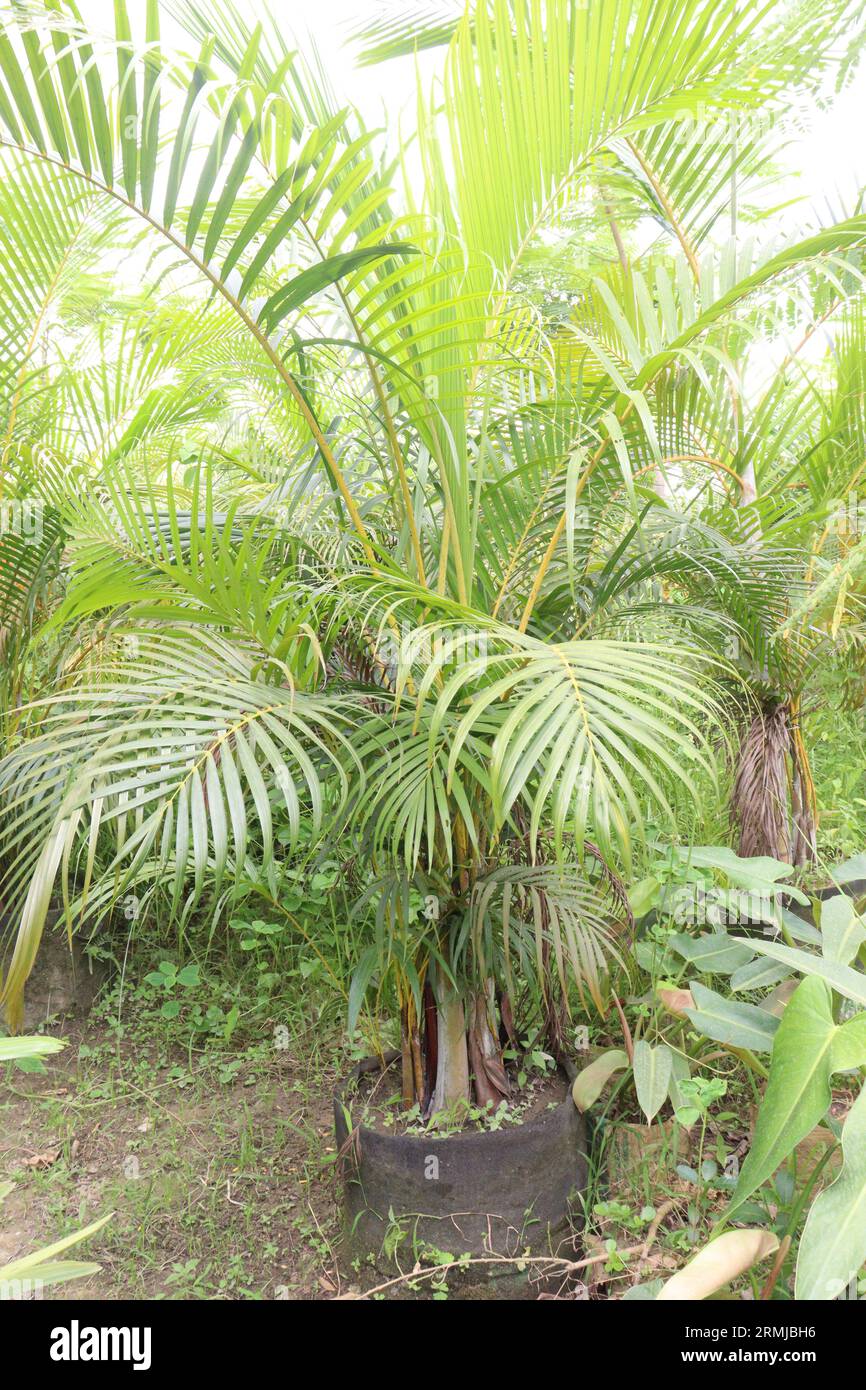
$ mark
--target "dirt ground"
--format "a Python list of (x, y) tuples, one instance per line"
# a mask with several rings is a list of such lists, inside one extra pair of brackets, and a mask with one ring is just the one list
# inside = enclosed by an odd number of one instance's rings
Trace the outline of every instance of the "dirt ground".
[(161, 1055), (134, 1037), (117, 1042), (95, 1021), (58, 1027), (69, 1045), (37, 1075), (7, 1068), (0, 1092), (0, 1180), (16, 1184), (0, 1210), (0, 1265), (113, 1212), (107, 1226), (69, 1256), (99, 1261), (98, 1275), (45, 1291), (51, 1298), (138, 1299), (193, 1298), (296, 1299), (329, 1298), (346, 1289), (336, 1263), (337, 1219), (331, 1091), (334, 1076), (310, 1073), (290, 1050), (267, 1053)]
[[(351, 1062), (335, 1023), (328, 1027), (309, 996), (288, 1027), (252, 1021), (229, 1033), (225, 1010), (209, 1032), (178, 1020), (167, 1022), (162, 997), (142, 971), (121, 1011), (116, 990), (103, 996), (87, 1019), (55, 1021), (46, 1030), (66, 1040), (65, 1050), (45, 1060), (43, 1072), (0, 1067), (0, 1184), (15, 1184), (0, 1208), (0, 1267), (109, 1215), (108, 1224), (65, 1257), (99, 1263), (98, 1274), (44, 1290), (44, 1298), (161, 1299), (328, 1300), (367, 1291), (375, 1280), (370, 1268), (354, 1268), (340, 1249), (339, 1193), (332, 1110), (334, 1087)], [(727, 1192), (708, 1187), (698, 1208), (687, 1164), (695, 1161), (686, 1132), (669, 1141), (670, 1121), (647, 1129), (624, 1116), (609, 1123), (609, 1145), (586, 1201), (587, 1226), (581, 1240), (587, 1267), (559, 1291), (558, 1297), (623, 1298), (635, 1284), (665, 1277), (687, 1259), (721, 1213)], [(722, 1126), (710, 1125), (704, 1152), (723, 1161), (748, 1147), (749, 1106), (726, 1096), (729, 1111)], [(401, 1296), (450, 1296), (426, 1283), (399, 1290)], [(803, 1155), (806, 1170), (814, 1165), (814, 1154)], [(221, 997), (213, 984), (204, 999)]]

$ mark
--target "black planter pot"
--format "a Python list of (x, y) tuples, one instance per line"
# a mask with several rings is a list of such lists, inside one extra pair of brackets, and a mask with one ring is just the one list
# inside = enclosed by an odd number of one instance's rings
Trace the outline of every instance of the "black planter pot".
[(815, 896), (822, 900), (841, 894), (856, 899), (866, 896), (866, 879), (853, 879), (839, 884), (832, 882), (828, 886), (817, 891)]
[[(866, 879), (857, 879), (841, 884), (831, 883), (825, 887), (814, 890), (812, 897), (822, 902), (836, 896), (843, 895), (856, 900), (866, 897)], [(817, 925), (814, 912), (812, 906), (805, 906), (791, 901), (790, 907), (794, 914), (813, 926)]]
[[(586, 1124), (567, 1091), (564, 1100), (532, 1122), (499, 1131), (468, 1133), (442, 1138), (389, 1135), (355, 1124), (352, 1118), (352, 1098), (359, 1076), (381, 1068), (377, 1058), (361, 1062), (334, 1096), (336, 1138), (343, 1171), (346, 1238), (349, 1256), (386, 1278), (413, 1268), (416, 1256), (425, 1245), (458, 1256), (557, 1255), (567, 1259), (574, 1258), (573, 1220), (577, 1198), (587, 1183)], [(463, 1297), (518, 1296), (533, 1296), (527, 1277), (512, 1265), (470, 1266), (458, 1282)], [(385, 1055), (386, 1065), (400, 1054)]]

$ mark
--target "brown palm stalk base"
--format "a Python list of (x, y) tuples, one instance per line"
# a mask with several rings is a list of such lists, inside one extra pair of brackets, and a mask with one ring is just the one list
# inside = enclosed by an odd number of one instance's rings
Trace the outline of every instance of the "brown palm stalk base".
[(769, 701), (753, 719), (741, 743), (731, 805), (732, 822), (739, 827), (739, 854), (744, 857), (768, 855), (797, 866), (814, 863), (816, 835), (815, 794), (806, 750), (799, 724), (799, 700)]

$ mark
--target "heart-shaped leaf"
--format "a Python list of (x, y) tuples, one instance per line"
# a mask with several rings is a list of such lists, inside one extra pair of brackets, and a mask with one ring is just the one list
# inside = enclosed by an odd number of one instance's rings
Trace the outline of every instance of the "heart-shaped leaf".
[(866, 1063), (866, 1013), (840, 1026), (834, 1023), (831, 992), (821, 979), (809, 978), (801, 982), (782, 1016), (773, 1045), (769, 1082), (759, 1111), (752, 1145), (741, 1170), (729, 1216), (767, 1179), (811, 1130), (820, 1122), (830, 1103), (830, 1078), (833, 1072)]
[(758, 1052), (768, 1052), (772, 1050), (774, 1037), (779, 1025), (775, 1017), (759, 1007), (736, 1000), (730, 1000), (697, 982), (693, 982), (691, 988), (695, 1007), (686, 1010), (687, 1015), (696, 1028), (714, 1041)]
[(614, 1049), (603, 1053), (579, 1073), (573, 1085), (572, 1094), (575, 1105), (582, 1113), (587, 1111), (596, 1101), (610, 1078), (617, 1071), (627, 1069), (629, 1065), (628, 1055), (622, 1050)]
[(854, 958), (866, 939), (866, 930), (860, 917), (855, 911), (851, 899), (843, 895), (837, 895), (825, 901), (821, 907), (820, 920), (823, 957), (847, 966)]
[(653, 1046), (641, 1039), (635, 1046), (633, 1064), (635, 1087), (639, 1104), (650, 1124), (667, 1097), (671, 1078), (672, 1062), (670, 1050), (665, 1046)]
[(800, 1242), (796, 1276), (796, 1300), (830, 1300), (839, 1296), (856, 1277), (866, 1258), (866, 1090), (862, 1090), (846, 1118), (842, 1132), (843, 1167), (835, 1181), (819, 1195), (811, 1207)]

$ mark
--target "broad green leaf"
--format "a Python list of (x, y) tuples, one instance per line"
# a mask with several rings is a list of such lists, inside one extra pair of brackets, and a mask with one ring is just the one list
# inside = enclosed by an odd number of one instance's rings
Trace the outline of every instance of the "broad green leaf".
[(818, 1195), (810, 1210), (800, 1242), (797, 1262), (795, 1296), (797, 1300), (831, 1300), (840, 1295), (857, 1275), (866, 1258), (866, 1089), (863, 1089), (846, 1117), (842, 1130), (843, 1167), (833, 1183)]
[(663, 1280), (656, 1279), (643, 1283), (635, 1284), (626, 1289), (621, 1296), (621, 1301), (654, 1301), (663, 1287)]
[(657, 878), (651, 876), (643, 879), (629, 889), (628, 897), (632, 912), (637, 921), (647, 914), (657, 904), (659, 896), (660, 882)]
[(758, 953), (772, 957), (805, 976), (816, 977), (826, 981), (833, 989), (860, 1004), (866, 1006), (866, 976), (843, 964), (780, 943), (755, 940), (749, 940), (750, 947)]
[[(811, 900), (808, 895), (802, 890), (793, 885), (787, 883), (776, 887), (778, 892), (807, 908), (810, 906)], [(776, 905), (776, 910), (779, 910), (778, 899)]]
[(838, 895), (824, 901), (821, 906), (820, 921), (823, 954), (826, 959), (848, 965), (854, 958), (866, 939), (866, 930), (849, 897)]
[(776, 918), (777, 925), (783, 925), (788, 935), (794, 940), (811, 944), (820, 945), (821, 935), (817, 927), (811, 922), (806, 920), (787, 907), (782, 906), (777, 909)]
[(734, 972), (730, 981), (732, 990), (737, 992), (771, 987), (790, 977), (792, 972), (789, 967), (764, 959), (759, 958), (751, 961)]
[(649, 975), (655, 977), (665, 978), (679, 970), (679, 963), (669, 954), (667, 946), (655, 941), (639, 941), (634, 948), (634, 955), (638, 965)]
[(753, 959), (748, 943), (731, 940), (724, 931), (692, 937), (686, 934), (674, 934), (669, 939), (669, 946), (700, 971), (709, 974), (732, 974)]
[(866, 853), (860, 853), (842, 864), (832, 866), (829, 876), (833, 882), (842, 885), (859, 880), (866, 880)]
[(671, 1073), (669, 1085), (669, 1096), (675, 1112), (687, 1106), (688, 1102), (681, 1092), (681, 1083), (690, 1079), (691, 1070), (688, 1058), (683, 1054), (670, 1047), (669, 1049), (671, 1056)]
[(629, 1065), (628, 1055), (623, 1051), (618, 1049), (605, 1052), (580, 1071), (573, 1084), (572, 1094), (575, 1105), (582, 1112), (588, 1111), (601, 1094), (607, 1082), (615, 1072), (627, 1069)]
[(807, 978), (798, 986), (781, 1019), (773, 1045), (769, 1080), (758, 1113), (752, 1144), (742, 1168), (729, 1211), (729, 1216), (762, 1185), (825, 1114), (831, 1099), (830, 1080), (833, 1070), (845, 1069), (866, 1060), (866, 1016), (862, 1015), (841, 1026), (833, 1020), (831, 991), (821, 979)]
[(838, 1027), (831, 1049), (831, 1073), (851, 1071), (866, 1064), (866, 1013), (860, 1013)]
[(745, 888), (758, 889), (769, 884), (774, 884), (790, 876), (793, 872), (793, 865), (764, 856), (742, 858), (727, 846), (699, 846), (678, 849), (679, 857), (695, 868), (709, 868), (721, 871), (729, 880), (731, 884)]
[(772, 1051), (774, 1038), (780, 1021), (755, 1005), (728, 999), (697, 982), (691, 982), (690, 989), (696, 1008), (684, 1010), (694, 1026), (712, 1040), (756, 1052)]
[(783, 884), (783, 880), (793, 873), (793, 866), (766, 856), (740, 858), (730, 848), (722, 846), (702, 846), (677, 850), (679, 858), (694, 869), (713, 869), (724, 874), (732, 889), (740, 889), (773, 901), (782, 891), (804, 906), (809, 906), (809, 898), (800, 890), (789, 884)]
[(672, 1071), (672, 1056), (669, 1048), (664, 1045), (653, 1046), (642, 1039), (635, 1044), (633, 1062), (634, 1080), (638, 1101), (650, 1124), (667, 1097)]

